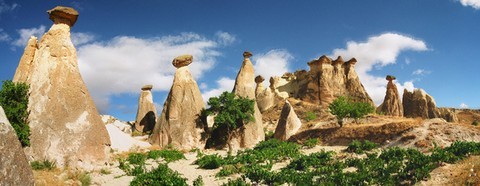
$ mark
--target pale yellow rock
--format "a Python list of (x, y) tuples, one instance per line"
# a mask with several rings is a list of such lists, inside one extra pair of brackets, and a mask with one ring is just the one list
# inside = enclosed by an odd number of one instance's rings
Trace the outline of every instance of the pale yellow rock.
[(296, 114), (293, 108), (287, 100), (285, 104), (282, 109), (280, 117), (275, 130), (274, 137), (275, 138), (283, 141), (287, 140), (292, 136), (297, 133), (297, 132), (301, 127), (302, 124), (300, 120)]
[(18, 82), (25, 82), (28, 80), (32, 66), (36, 51), (38, 46), (37, 44), (38, 40), (35, 36), (31, 36), (28, 41), (23, 54), (21, 58), (15, 74), (13, 78), (13, 81)]
[[(255, 109), (254, 116), (255, 121), (247, 123), (240, 131), (239, 135), (233, 137), (231, 143), (234, 149), (237, 148), (251, 148), (261, 141), (265, 140), (265, 135), (263, 129), (263, 125), (262, 116), (260, 111), (256, 102), (254, 108)], [(253, 55), (249, 52), (244, 52), (244, 60), (241, 67), (239, 72), (237, 75), (234, 88), (232, 92), (236, 95), (242, 97), (251, 99), (255, 99), (255, 87), (256, 89), (255, 80), (255, 75), (253, 65), (249, 58)]]
[(386, 115), (392, 116), (403, 117), (403, 106), (400, 100), (400, 98), (397, 87), (393, 82), (396, 78), (393, 76), (388, 75), (386, 78), (388, 81), (386, 93), (383, 103), (376, 110)]
[(110, 141), (106, 129), (85, 85), (79, 72), (76, 51), (70, 37), (70, 26), (62, 21), (57, 21), (58, 16), (51, 16), (55, 24), (44, 34), (35, 51), (34, 57), (29, 65), (26, 60), (21, 60), (15, 76), (17, 82), (25, 82), (30, 85), (29, 107), (29, 123), (31, 130), (31, 147), (25, 148), (25, 152), (30, 160), (42, 160), (46, 159), (57, 162), (57, 166), (87, 166), (93, 164), (103, 164), (108, 158)]
[(34, 179), (32, 169), (28, 162), (14, 129), (11, 125), (6, 116), (2, 107), (0, 107), (0, 185), (17, 185), (34, 186)]
[(205, 141), (201, 138), (204, 131), (205, 124), (203, 124), (200, 118), (201, 112), (205, 107), (201, 93), (196, 82), (193, 78), (187, 65), (176, 69), (172, 86), (164, 105), (163, 110), (159, 118), (158, 118), (152, 134), (149, 138), (150, 144), (156, 144), (163, 148), (170, 145), (179, 150), (188, 150), (196, 148), (202, 149), (205, 145)]
[(152, 89), (152, 85), (146, 85), (141, 88), (140, 98), (139, 96), (139, 98), (138, 107), (135, 124), (135, 130), (142, 132), (148, 132), (152, 130), (155, 125), (157, 112), (153, 101), (153, 98), (151, 90)]

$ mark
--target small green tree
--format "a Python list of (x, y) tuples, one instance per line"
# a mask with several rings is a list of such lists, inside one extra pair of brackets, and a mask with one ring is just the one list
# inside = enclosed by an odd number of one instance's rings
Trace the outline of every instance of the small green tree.
[(216, 114), (213, 126), (214, 130), (223, 127), (226, 131), (225, 135), (226, 135), (227, 144), (230, 152), (232, 151), (232, 147), (231, 140), (234, 134), (243, 126), (251, 121), (254, 121), (254, 107), (255, 101), (250, 99), (241, 97), (237, 97), (234, 93), (227, 92), (223, 92), (219, 97), (211, 97), (207, 103), (210, 107), (204, 111), (206, 115), (211, 115)]
[(2, 106), (8, 119), (12, 125), (23, 147), (31, 145), (29, 139), (30, 133), (30, 129), (28, 123), (28, 110), (29, 85), (25, 83), (15, 83), (9, 80), (5, 80), (7, 81), (3, 81), (2, 89), (0, 91), (0, 106)]
[(336, 116), (340, 127), (342, 127), (344, 118), (348, 118), (349, 117), (354, 118), (356, 122), (358, 119), (363, 117), (368, 114), (374, 112), (375, 108), (371, 104), (362, 102), (354, 102), (350, 99), (346, 97), (342, 96), (340, 96), (332, 102), (329, 106), (330, 113)]

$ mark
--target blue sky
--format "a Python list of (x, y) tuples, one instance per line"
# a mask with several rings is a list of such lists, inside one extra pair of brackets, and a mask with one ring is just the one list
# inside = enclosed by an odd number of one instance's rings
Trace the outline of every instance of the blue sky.
[(268, 77), (307, 68), (306, 62), (325, 54), (334, 57), (341, 54), (345, 58), (356, 57), (359, 61), (356, 68), (361, 80), (376, 103), (382, 102), (385, 91), (385, 74), (396, 75), (399, 89), (422, 88), (435, 98), (438, 106), (479, 108), (480, 79), (476, 73), (480, 67), (480, 0), (404, 0), (400, 1), (364, 0), (288, 1), (284, 0), (234, 1), (213, 0), (209, 1), (162, 1), (146, 0), (141, 2), (128, 0), (120, 1), (76, 1), (0, 0), (0, 80), (12, 79), (29, 35), (41, 36), (52, 24), (45, 11), (57, 5), (72, 6), (80, 12), (79, 20), (72, 29), (72, 39), (77, 48), (80, 71), (101, 113), (113, 115), (124, 120), (134, 120), (141, 85), (154, 84), (154, 100), (161, 109), (172, 82), (174, 70), (171, 62), (174, 57), (185, 53), (194, 54), (194, 62), (190, 67), (205, 98), (216, 95), (225, 90), (231, 90), (234, 80), (242, 61), (242, 52), (249, 49), (254, 55), (253, 60), (257, 73)]

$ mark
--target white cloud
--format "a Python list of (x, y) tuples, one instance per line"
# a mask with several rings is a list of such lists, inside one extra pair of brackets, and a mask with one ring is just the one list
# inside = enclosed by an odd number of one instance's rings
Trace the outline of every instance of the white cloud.
[(480, 0), (459, 0), (462, 5), (465, 6), (470, 6), (474, 8), (475, 9), (480, 9)]
[(5, 42), (10, 41), (11, 38), (10, 37), (4, 30), (0, 28), (0, 42)]
[(460, 106), (460, 108), (465, 109), (470, 107), (467, 105), (468, 104), (462, 103), (458, 106)]
[(5, 3), (4, 0), (0, 0), (0, 15), (4, 13), (6, 13), (14, 10), (20, 6), (16, 3), (10, 4)]
[(205, 38), (195, 33), (184, 33), (180, 35), (159, 37), (160, 38), (139, 38), (128, 36), (118, 36), (106, 42), (98, 42), (82, 45), (78, 49), (79, 68), (93, 98), (99, 109), (104, 113), (109, 107), (109, 96), (125, 93), (138, 93), (141, 87), (146, 84), (153, 84), (153, 91), (168, 91), (171, 86), (175, 69), (171, 63), (174, 58), (183, 54), (191, 54), (194, 58), (194, 62), (189, 66), (193, 76), (197, 79), (201, 77), (203, 73), (211, 69), (215, 63), (216, 57), (221, 54), (215, 50), (220, 46), (217, 42)]
[(217, 88), (212, 89), (204, 91), (204, 92), (202, 95), (203, 98), (206, 103), (210, 97), (213, 97), (218, 96), (225, 91), (232, 91), (235, 83), (235, 80), (227, 77), (223, 77), (216, 81), (217, 85)]
[(411, 62), (412, 61), (408, 58), (405, 58), (405, 64), (409, 65)]
[(73, 44), (77, 47), (81, 45), (89, 43), (95, 40), (95, 35), (88, 33), (76, 32), (72, 32), (71, 35), (71, 39)]
[(431, 73), (431, 71), (429, 71), (422, 69), (418, 69), (414, 71), (413, 70), (412, 75), (423, 75), (421, 76), (426, 75), (427, 75)]
[(31, 36), (36, 36), (37, 38), (41, 38), (41, 36), (45, 33), (46, 29), (47, 28), (43, 25), (41, 25), (37, 28), (29, 28), (21, 29), (17, 30), (17, 31), (20, 36), (20, 37), (12, 42), (12, 45), (19, 47), (25, 47), (27, 43), (27, 42)]
[(218, 43), (224, 45), (229, 45), (233, 43), (237, 40), (235, 36), (227, 32), (219, 31), (214, 35), (218, 38), (217, 39)]
[(294, 58), (287, 50), (281, 49), (274, 49), (276, 50), (271, 50), (264, 54), (257, 54), (253, 56), (254, 67), (256, 75), (260, 75), (264, 77), (267, 81), (263, 82), (265, 83), (268, 82), (268, 79), (273, 76), (282, 76), (286, 72), (290, 72), (289, 64)]
[[(384, 77), (380, 77), (369, 74), (370, 71), (375, 67), (380, 68), (387, 65), (395, 64), (398, 56), (401, 52), (410, 50), (417, 51), (424, 51), (428, 50), (426, 44), (421, 40), (395, 33), (386, 33), (379, 35), (370, 37), (366, 42), (359, 42), (351, 41), (347, 42), (346, 49), (334, 49), (333, 52), (332, 57), (341, 56), (345, 59), (349, 59), (353, 57), (357, 58), (356, 69), (358, 75), (366, 90), (372, 98), (375, 104), (379, 105), (383, 100), (386, 89), (386, 81)], [(413, 88), (413, 81), (407, 81), (402, 84), (397, 83), (400, 93), (403, 93), (403, 87)]]

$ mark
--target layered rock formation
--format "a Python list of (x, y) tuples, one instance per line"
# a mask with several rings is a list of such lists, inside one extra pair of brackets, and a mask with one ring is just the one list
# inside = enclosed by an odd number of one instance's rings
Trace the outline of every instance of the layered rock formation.
[[(245, 124), (243, 128), (240, 129), (239, 135), (232, 138), (230, 143), (234, 149), (239, 148), (251, 148), (255, 146), (258, 142), (263, 141), (265, 137), (263, 129), (263, 125), (262, 116), (258, 107), (256, 101), (254, 107), (255, 111), (254, 116), (255, 121)], [(235, 95), (251, 99), (255, 99), (255, 75), (253, 65), (249, 58), (253, 55), (249, 52), (243, 52), (244, 59), (241, 68), (236, 78), (235, 85), (233, 91), (232, 91)]]
[(423, 90), (421, 89), (416, 89), (412, 92), (409, 92), (406, 88), (404, 91), (403, 98), (404, 116), (407, 117), (420, 117), (425, 119), (428, 118), (438, 118), (440, 117), (440, 113), (437, 108), (436, 105), (435, 100)]
[(280, 97), (290, 97), (313, 103), (317, 103), (325, 108), (339, 96), (348, 96), (355, 101), (366, 102), (374, 105), (372, 100), (365, 90), (358, 77), (354, 68), (357, 61), (353, 58), (346, 62), (339, 56), (335, 61), (325, 56), (321, 56), (319, 59), (311, 61), (308, 64), (311, 70), (307, 71), (303, 70), (293, 73), (286, 73), (281, 77), (275, 77), (271, 86)]
[(24, 186), (34, 185), (34, 180), (33, 173), (31, 167), (28, 162), (14, 129), (9, 122), (6, 116), (2, 107), (0, 107), (0, 185), (26, 185)]
[(50, 18), (54, 23), (50, 29), (42, 38), (41, 42), (37, 42), (36, 38), (32, 37), (29, 41), (16, 72), (14, 82), (25, 82), (30, 85), (29, 108), (30, 113), (29, 118), (31, 133), (31, 147), (25, 149), (28, 158), (38, 160), (46, 159), (55, 161), (60, 167), (67, 163), (71, 166), (93, 163), (103, 163), (107, 158), (110, 142), (106, 129), (85, 85), (79, 72), (76, 51), (70, 37), (70, 28), (75, 22), (78, 14), (74, 9), (66, 7), (56, 7), (49, 11)]
[(202, 138), (202, 134), (204, 131), (204, 125), (200, 118), (201, 111), (205, 107), (201, 93), (196, 82), (193, 78), (187, 65), (191, 64), (194, 58), (190, 55), (178, 56), (173, 60), (172, 64), (177, 68), (175, 72), (173, 83), (167, 99), (164, 104), (163, 110), (154, 128), (153, 133), (149, 138), (150, 143), (158, 145), (163, 148), (170, 144), (174, 147), (181, 150), (188, 150), (196, 148), (203, 148), (204, 146)]
[(400, 98), (397, 87), (396, 86), (393, 82), (396, 78), (393, 76), (389, 75), (385, 78), (388, 82), (387, 86), (386, 95), (384, 99), (384, 101), (377, 109), (377, 111), (382, 113), (386, 115), (402, 117), (403, 115), (403, 106), (400, 100)]
[(297, 133), (301, 126), (302, 125), (300, 119), (299, 119), (290, 103), (286, 101), (282, 109), (281, 113), (276, 129), (275, 128), (274, 138), (285, 141), (286, 140), (287, 140), (293, 135)]
[(151, 91), (153, 87), (152, 85), (146, 85), (141, 88), (140, 98), (139, 96), (139, 98), (137, 114), (135, 124), (135, 130), (142, 132), (148, 132), (152, 130), (155, 125), (157, 112), (153, 101), (153, 97)]

